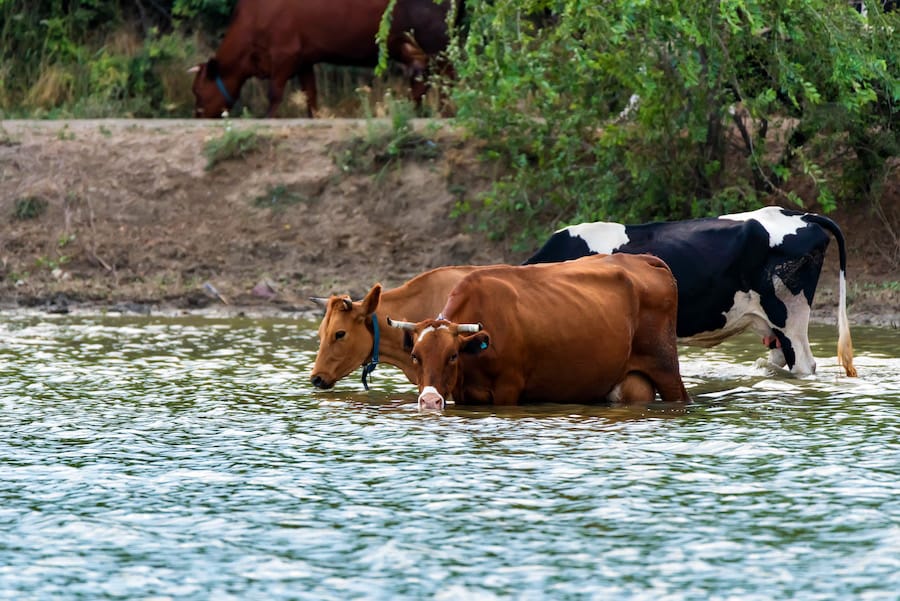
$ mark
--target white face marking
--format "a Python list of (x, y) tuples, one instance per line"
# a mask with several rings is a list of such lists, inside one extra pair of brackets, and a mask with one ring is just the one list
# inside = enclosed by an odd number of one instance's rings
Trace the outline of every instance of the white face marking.
[(770, 247), (774, 248), (782, 243), (786, 236), (793, 234), (809, 225), (803, 218), (803, 215), (790, 216), (781, 214), (781, 208), (772, 206), (754, 211), (720, 216), (719, 219), (726, 219), (740, 221), (756, 220), (768, 231), (770, 239)]
[(626, 244), (630, 241), (626, 233), (626, 228), (623, 224), (608, 222), (592, 222), (575, 225), (566, 228), (572, 236), (577, 236), (583, 239), (593, 253), (611, 254), (615, 250)]
[(423, 329), (418, 338), (416, 342), (421, 342), (425, 335), (432, 332), (436, 331), (436, 329), (449, 329), (447, 325), (442, 325), (437, 328), (430, 326)]

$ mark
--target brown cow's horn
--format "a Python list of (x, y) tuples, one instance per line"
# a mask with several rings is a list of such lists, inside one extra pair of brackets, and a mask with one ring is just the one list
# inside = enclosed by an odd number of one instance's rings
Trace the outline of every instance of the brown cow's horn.
[(326, 308), (328, 303), (329, 298), (319, 297), (310, 297), (309, 300), (317, 305), (321, 307)]
[(187, 73), (196, 73), (200, 71), (200, 65), (195, 65), (187, 69)]
[(387, 317), (387, 324), (392, 327), (408, 331), (414, 331), (416, 324), (411, 322), (399, 321), (392, 320), (390, 317)]
[(481, 331), (483, 327), (481, 323), (477, 323), (475, 324), (459, 324), (457, 327), (457, 331), (460, 333), (473, 333)]
[(351, 311), (352, 309), (352, 301), (348, 298), (343, 298), (341, 299), (344, 305), (344, 310), (347, 311)]

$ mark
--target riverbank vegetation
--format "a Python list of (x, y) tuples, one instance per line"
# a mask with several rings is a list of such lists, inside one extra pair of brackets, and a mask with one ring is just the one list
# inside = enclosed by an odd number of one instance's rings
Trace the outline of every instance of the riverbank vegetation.
[[(483, 143), (484, 157), (503, 166), (503, 175), (485, 196), (460, 199), (456, 213), (478, 212), (483, 228), (495, 237), (593, 219), (639, 220), (683, 218), (749, 209), (771, 201), (828, 212), (840, 204), (877, 208), (885, 187), (900, 174), (900, 47), (896, 43), (900, 12), (884, 13), (880, 1), (868, 0), (865, 16), (848, 3), (820, 0), (791, 3), (775, 0), (638, 2), (622, 0), (595, 3), (566, 0), (501, 0), (467, 3), (463, 29), (448, 52), (458, 77), (448, 84), (458, 124)], [(72, 5), (58, 0), (0, 0), (0, 117), (189, 117), (193, 103), (187, 67), (207, 58), (226, 29), (233, 0), (93, 0)], [(364, 69), (320, 68), (324, 114), (363, 117), (374, 113), (371, 104), (391, 88), (390, 76), (374, 78)], [(259, 85), (244, 91), (246, 114), (261, 114), (254, 104), (264, 96)], [(282, 117), (303, 111), (286, 106)]]

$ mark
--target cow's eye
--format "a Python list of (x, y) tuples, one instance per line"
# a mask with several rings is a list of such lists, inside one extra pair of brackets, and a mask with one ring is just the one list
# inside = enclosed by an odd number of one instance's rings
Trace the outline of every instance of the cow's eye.
[(346, 336), (346, 332), (342, 330), (336, 332), (334, 336), (335, 340), (339, 340), (345, 337)]
[(456, 362), (458, 358), (458, 355), (459, 354), (455, 353), (449, 357), (448, 362), (448, 363), (452, 363)]
[(417, 364), (419, 363), (419, 359), (415, 354), (411, 355), (411, 360), (413, 364)]

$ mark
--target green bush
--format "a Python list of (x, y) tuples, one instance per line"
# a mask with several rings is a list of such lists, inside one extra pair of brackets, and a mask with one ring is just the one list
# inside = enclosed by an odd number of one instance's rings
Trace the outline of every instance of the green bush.
[[(897, 153), (900, 48), (893, 33), (900, 28), (899, 13), (884, 15), (873, 2), (866, 20), (846, 4), (823, 0), (788, 3), (772, 0), (737, 0), (725, 3), (688, 0), (677, 2), (502, 0), (490, 3), (469, 3), (468, 36), (450, 51), (459, 75), (453, 94), (461, 123), (479, 138), (489, 141), (487, 156), (504, 163), (511, 171), (482, 203), (488, 230), (500, 233), (509, 223), (542, 229), (548, 221), (567, 223), (594, 219), (641, 220), (690, 217), (754, 207), (773, 194), (798, 203), (817, 201), (824, 211), (834, 208), (837, 189), (850, 198)], [(816, 197), (799, 198), (792, 180), (807, 179)], [(836, 169), (834, 162), (843, 156), (849, 169)]]
[(259, 148), (262, 138), (254, 129), (235, 129), (231, 121), (226, 119), (223, 133), (220, 137), (211, 139), (204, 145), (204, 154), (207, 158), (206, 170), (210, 170), (221, 162), (242, 158)]

